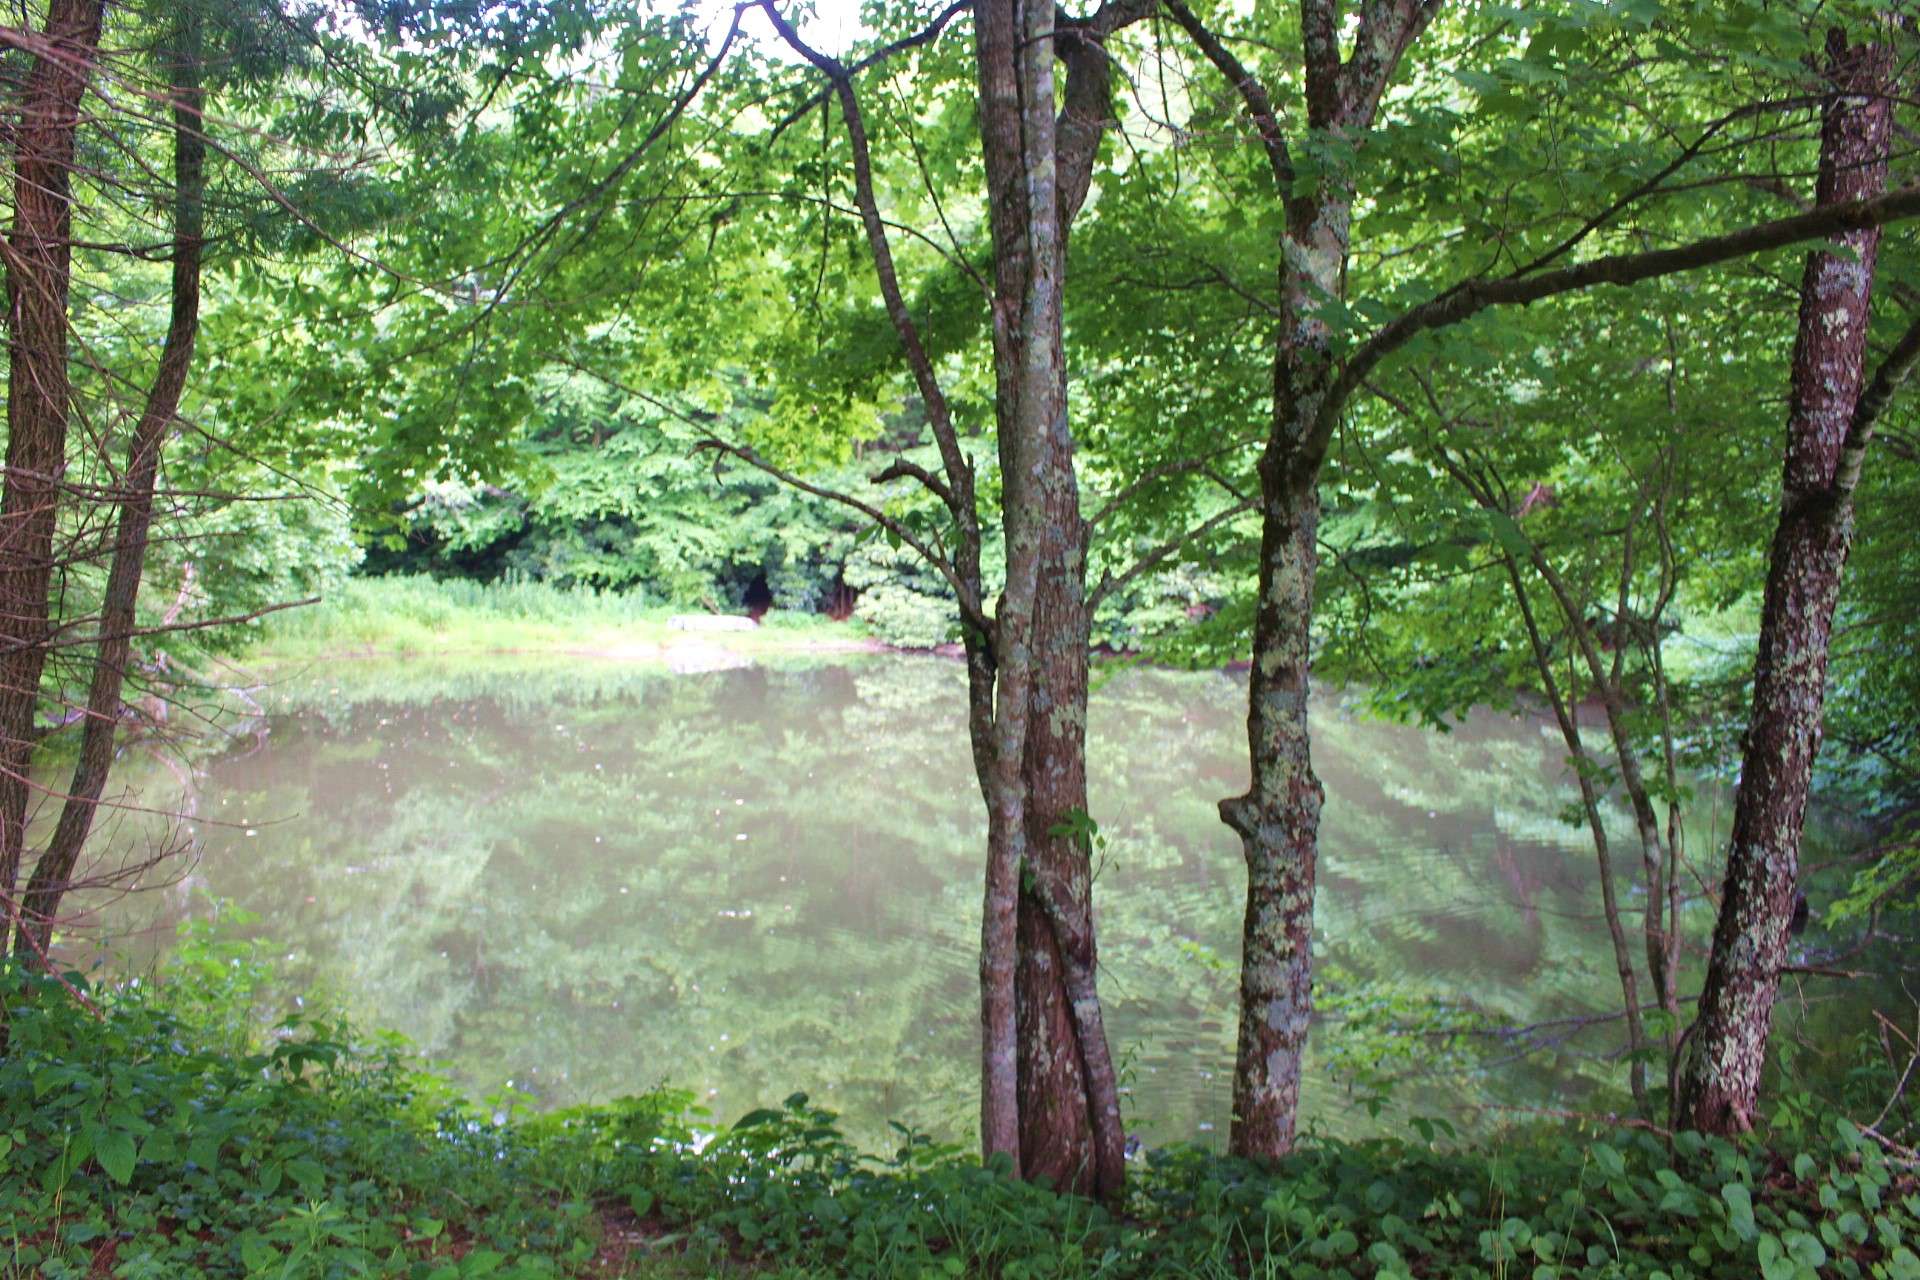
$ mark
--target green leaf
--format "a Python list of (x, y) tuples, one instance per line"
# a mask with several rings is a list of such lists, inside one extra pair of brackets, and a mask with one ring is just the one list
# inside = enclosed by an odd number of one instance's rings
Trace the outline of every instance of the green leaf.
[(279, 1250), (255, 1233), (249, 1232), (241, 1237), (240, 1244), (241, 1260), (248, 1271), (256, 1274), (268, 1271), (280, 1261)]
[(125, 1130), (115, 1129), (104, 1131), (96, 1143), (95, 1156), (101, 1166), (115, 1182), (124, 1185), (130, 1181), (136, 1162), (136, 1150), (133, 1136)]
[(1806, 1231), (1787, 1231), (1782, 1238), (1788, 1255), (1805, 1266), (1816, 1268), (1823, 1266), (1827, 1259), (1826, 1249), (1816, 1237)]
[(464, 1257), (461, 1264), (461, 1275), (466, 1276), (487, 1276), (498, 1270), (505, 1260), (504, 1255), (494, 1250), (482, 1248), (475, 1250)]
[(193, 1139), (188, 1146), (186, 1159), (202, 1170), (211, 1171), (218, 1164), (218, 1154), (222, 1144), (219, 1138), (209, 1135), (203, 1135)]
[(1494, 538), (1507, 553), (1518, 559), (1523, 559), (1531, 555), (1532, 544), (1515, 519), (1504, 511), (1487, 511), (1487, 522)]
[(1721, 1196), (1728, 1208), (1728, 1223), (1740, 1239), (1749, 1241), (1755, 1238), (1757, 1229), (1754, 1217), (1750, 1193), (1744, 1185), (1730, 1182), (1721, 1189)]

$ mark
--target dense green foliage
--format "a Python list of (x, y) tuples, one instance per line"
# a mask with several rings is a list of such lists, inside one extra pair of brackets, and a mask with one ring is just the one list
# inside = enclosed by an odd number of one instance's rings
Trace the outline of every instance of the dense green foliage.
[[(716, 1132), (682, 1094), (662, 1093), (542, 1116), (474, 1109), (422, 1070), (401, 1044), (308, 1010), (263, 1026), (254, 1005), (259, 950), (200, 932), (157, 978), (119, 986), (84, 986), (86, 1009), (50, 980), (0, 974), (14, 1019), (0, 1084), (0, 1275), (41, 1277), (206, 1275), (476, 1277), (713, 1275), (1085, 1277), (1625, 1277), (1909, 1280), (1920, 1273), (1920, 1185), (1842, 1117), (1789, 1099), (1776, 1108), (1765, 1138), (1742, 1142), (1535, 1127), (1507, 1131), (1498, 1150), (1457, 1148), (1444, 1122), (1416, 1120), (1404, 1138), (1354, 1144), (1315, 1139), (1275, 1170), (1178, 1149), (1146, 1155), (1125, 1204), (1107, 1210), (1024, 1183), (903, 1129), (891, 1157), (865, 1157), (841, 1138), (831, 1115), (798, 1094)], [(1861, 1098), (1885, 1087), (1884, 1070), (1863, 1073)]]

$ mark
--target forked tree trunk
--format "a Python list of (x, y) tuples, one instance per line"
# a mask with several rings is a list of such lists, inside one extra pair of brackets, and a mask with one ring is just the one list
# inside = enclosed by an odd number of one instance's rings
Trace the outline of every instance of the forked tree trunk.
[[(1085, 571), (1086, 540), (1067, 409), (1063, 329), (1067, 229), (1084, 199), (1108, 108), (1105, 53), (1055, 31), (1052, 7), (983, 0), (974, 10), (982, 128), (995, 256), (993, 327), (1008, 583), (998, 614), (998, 713), (989, 785), (990, 851), (983, 945), (983, 1135), (986, 1151), (1007, 1150), (1007, 1032), (1012, 1031), (1012, 1139), (1020, 1172), (1084, 1194), (1114, 1197), (1124, 1181), (1124, 1146), (1114, 1073), (1095, 984), (1096, 963), (1087, 841), (1073, 820), (1086, 812), (1085, 740), (1088, 646)], [(1056, 119), (1053, 65), (1058, 51), (1068, 64), (1067, 109)], [(1006, 994), (1014, 995), (1012, 1028), (1002, 1020)], [(1004, 933), (1010, 906), (1014, 933)], [(1013, 973), (1004, 967), (1010, 941)]]
[(1510, 276), (1463, 282), (1404, 312), (1344, 355), (1335, 376), (1318, 310), (1320, 299), (1341, 293), (1354, 191), (1337, 157), (1363, 141), (1399, 61), (1435, 16), (1441, 0), (1381, 0), (1342, 11), (1332, 0), (1306, 0), (1299, 6), (1305, 123), (1317, 171), (1310, 183), (1295, 169), (1287, 134), (1267, 89), (1182, 0), (1160, 2), (1239, 98), (1267, 157), (1286, 218), (1276, 343), (1274, 408), (1261, 470), (1263, 534), (1248, 710), (1252, 785), (1247, 794), (1222, 802), (1222, 817), (1242, 838), (1249, 875), (1232, 1150), (1252, 1159), (1283, 1156), (1293, 1145), (1301, 1063), (1311, 1011), (1311, 932), (1321, 790), (1311, 768), (1306, 717), (1317, 485), (1340, 415), (1371, 370), (1417, 335), (1464, 321), (1489, 307), (1520, 305), (1602, 284), (1622, 286), (1778, 248), (1836, 228), (1873, 226), (1914, 215), (1920, 201), (1912, 192), (1761, 224), (1672, 248), (1607, 256), (1548, 270), (1557, 252)]
[[(1041, 404), (1027, 390), (1037, 382), (1024, 368), (1029, 352), (1026, 336), (1044, 317), (1029, 318), (1032, 219), (1022, 106), (1034, 42), (1045, 45), (1047, 101), (1051, 102), (1051, 37), (1038, 41), (1021, 24), (1020, 7), (1009, 0), (979, 0), (974, 24), (983, 156), (989, 184), (989, 212), (996, 251), (992, 318), (999, 456), (1004, 487), (1002, 524), (1006, 549), (1007, 581), (995, 613), (993, 699), (982, 786), (988, 809), (988, 860), (984, 892), (980, 970), (982, 1034), (981, 1131), (983, 1153), (1009, 1157), (1017, 1174), (1025, 1174), (1020, 1089), (1018, 982), (1020, 876), (1027, 855), (1024, 771), (1026, 723), (1030, 708), (1034, 608), (1040, 570), (1036, 505), (1029, 499), (1046, 427), (1029, 422), (1035, 411), (1044, 416), (1052, 382), (1041, 382)], [(1040, 145), (1051, 138), (1051, 112), (1041, 125)], [(1034, 17), (1050, 33), (1051, 14)], [(1038, 303), (1048, 304), (1043, 281)], [(1045, 360), (1044, 346), (1031, 356)]]
[[(1722, 899), (1698, 1015), (1690, 1033), (1674, 1106), (1676, 1123), (1706, 1132), (1733, 1133), (1751, 1129), (1797, 889), (1799, 852), (1813, 764), (1820, 742), (1831, 623), (1853, 532), (1851, 484), (1838, 484), (1866, 374), (1867, 334), (1879, 231), (1874, 228), (1837, 237), (1847, 256), (1825, 251), (1810, 254), (1803, 277), (1792, 377), (1781, 509), (1770, 555), (1755, 668), (1753, 703), (1744, 744)], [(1824, 114), (1817, 195), (1821, 205), (1875, 196), (1885, 190), (1891, 113), (1887, 84), (1893, 60), (1883, 46), (1848, 47), (1837, 32), (1828, 38), (1828, 73), (1834, 92)]]
[(1334, 377), (1329, 328), (1319, 314), (1320, 300), (1338, 294), (1348, 246), (1350, 195), (1330, 180), (1314, 201), (1289, 208), (1287, 252), (1280, 272), (1283, 307), (1275, 359), (1273, 417), (1260, 465), (1262, 538), (1249, 687), (1248, 731), (1251, 784), (1246, 794), (1221, 802), (1221, 819), (1240, 836), (1248, 874), (1242, 945), (1240, 1007), (1230, 1151), (1246, 1158), (1278, 1158), (1293, 1148), (1312, 1005), (1312, 938), (1323, 788), (1312, 767), (1309, 725), (1309, 675), (1320, 503), (1317, 468), (1302, 468), (1301, 451)]
[(45, 51), (37, 53), (20, 101), (15, 150), (14, 221), (7, 252), (8, 337), (8, 436), (4, 490), (0, 495), (0, 907), (11, 924), (28, 819), (34, 716), (51, 633), (48, 614), (55, 526), (65, 464), (70, 392), (68, 372), (68, 302), (71, 274), (71, 180), (80, 107), (97, 49), (103, 14), (103, 0), (50, 0), (44, 31)]
[[(772, 0), (760, 2), (780, 36), (830, 78), (848, 128), (858, 201), (882, 294), (941, 448), (944, 479), (909, 469), (955, 516), (957, 545), (949, 564), (925, 546), (915, 548), (944, 569), (961, 597), (968, 676), (968, 727), (974, 765), (989, 818), (981, 944), (981, 1140), (984, 1155), (1005, 1157), (1013, 1170), (1106, 1198), (1120, 1192), (1124, 1170), (1115, 1079), (1093, 982), (1095, 967), (1086, 842), (1059, 834), (1085, 806), (1086, 603), (1085, 544), (1067, 413), (1062, 314), (1066, 229), (1086, 196), (1097, 146), (1109, 119), (1109, 64), (1101, 39), (1150, 10), (1146, 3), (1105, 6), (1091, 19), (1069, 19), (1056, 39), (1056, 9), (1012, 0), (979, 0), (974, 22), (982, 142), (994, 252), (992, 327), (1007, 573), (998, 607), (986, 617), (972, 470), (893, 269), (887, 233), (874, 196), (867, 139), (849, 67), (808, 47)], [(1054, 57), (1069, 64), (1065, 108), (1054, 118)]]
[(183, 395), (197, 337), (204, 210), (205, 145), (202, 130), (202, 93), (198, 77), (198, 33), (191, 16), (184, 20), (173, 77), (174, 185), (170, 323), (155, 375), (129, 447), (113, 550), (104, 599), (79, 755), (55, 831), (38, 860), (22, 901), (22, 918), (14, 949), (29, 963), (45, 955), (61, 900), (70, 884), (111, 769), (125, 672), (136, 624), (136, 606), (145, 563), (159, 462)]

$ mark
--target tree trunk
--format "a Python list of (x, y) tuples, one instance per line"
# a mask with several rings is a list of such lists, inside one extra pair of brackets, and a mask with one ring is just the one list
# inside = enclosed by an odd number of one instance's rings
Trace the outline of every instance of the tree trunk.
[(1312, 939), (1322, 787), (1312, 768), (1308, 719), (1311, 636), (1320, 506), (1317, 466), (1303, 469), (1300, 451), (1333, 378), (1328, 326), (1318, 315), (1319, 299), (1338, 294), (1347, 249), (1349, 206), (1344, 191), (1329, 186), (1316, 202), (1291, 209), (1281, 283), (1284, 307), (1275, 359), (1273, 421), (1261, 462), (1262, 540), (1249, 689), (1248, 731), (1251, 784), (1247, 794), (1220, 802), (1220, 816), (1241, 838), (1248, 874), (1242, 949), (1240, 1007), (1230, 1151), (1245, 1158), (1278, 1158), (1292, 1149), (1312, 1006)]
[[(1085, 739), (1089, 635), (1085, 578), (1086, 542), (1067, 407), (1063, 331), (1067, 228), (1086, 196), (1098, 143), (1108, 119), (1109, 69), (1104, 51), (1072, 29), (1056, 34), (1051, 6), (981, 1), (974, 12), (982, 136), (995, 255), (993, 330), (1008, 586), (997, 613), (998, 707), (989, 775), (990, 851), (983, 947), (983, 1141), (987, 1152), (1006, 1149), (1008, 1034), (1013, 1052), (1012, 1138), (1020, 1172), (1084, 1194), (1113, 1197), (1124, 1185), (1124, 1150), (1117, 1087), (1097, 993), (1086, 805)], [(1068, 64), (1065, 108), (1055, 117), (1054, 58)], [(1004, 1017), (1006, 995), (1014, 996), (1011, 1026)]]
[[(1086, 526), (1080, 518), (1063, 358), (1065, 230), (1087, 195), (1097, 145), (1110, 118), (1110, 69), (1101, 38), (1148, 13), (1146, 5), (1117, 5), (1089, 19), (1068, 19), (1056, 40), (1056, 9), (1012, 0), (978, 0), (974, 17), (982, 147), (994, 250), (992, 325), (1007, 583), (991, 618), (986, 611), (972, 470), (899, 285), (873, 189), (866, 135), (849, 67), (810, 48), (770, 0), (761, 5), (780, 36), (830, 78), (848, 128), (858, 202), (882, 294), (940, 445), (945, 480), (911, 471), (949, 507), (957, 527), (951, 564), (923, 545), (915, 548), (944, 571), (960, 595), (968, 671), (968, 727), (974, 765), (988, 815), (988, 851), (980, 940), (982, 1154), (1094, 1195), (1117, 1195), (1124, 1170), (1116, 1087), (1093, 981), (1095, 966), (1086, 841), (1060, 835), (1085, 808), (1085, 713), (1087, 685)], [(1065, 106), (1055, 120), (1054, 57), (1070, 65)]]
[(1117, 1088), (1095, 982), (1096, 963), (1087, 815), (1085, 734), (1088, 692), (1089, 619), (1085, 601), (1085, 526), (1079, 514), (1070, 440), (1051, 440), (1040, 577), (1035, 610), (1036, 654), (1024, 769), (1027, 798), (1027, 863), (1019, 914), (1020, 1097), (1022, 1164), (1029, 1177), (1045, 1176), (1057, 1186), (1107, 1199), (1117, 1195), (1124, 1184), (1124, 1147)]
[(111, 767), (126, 665), (129, 658), (149, 533), (156, 478), (165, 441), (179, 410), (197, 338), (202, 244), (205, 146), (202, 130), (202, 91), (198, 82), (199, 34), (190, 15), (181, 34), (173, 81), (174, 171), (174, 234), (170, 324), (147, 400), (131, 441), (100, 625), (79, 756), (54, 834), (39, 859), (22, 900), (21, 924), (14, 948), (28, 962), (45, 955), (53, 924), (85, 843)]
[(1262, 467), (1265, 505), (1248, 722), (1252, 785), (1245, 795), (1220, 803), (1221, 818), (1241, 837), (1248, 875), (1242, 946), (1239, 1025), (1230, 1151), (1246, 1158), (1277, 1158), (1291, 1150), (1295, 1134), (1304, 1055), (1312, 1010), (1312, 928), (1317, 867), (1317, 830), (1324, 791), (1312, 768), (1308, 727), (1308, 676), (1319, 501), (1317, 487), (1300, 494), (1271, 483), (1271, 458)]
[[(1830, 628), (1852, 535), (1851, 489), (1837, 482), (1865, 377), (1866, 339), (1879, 232), (1869, 229), (1837, 237), (1848, 256), (1819, 251), (1809, 256), (1803, 278), (1792, 380), (1781, 511), (1771, 549), (1755, 670), (1753, 704), (1744, 744), (1722, 900), (1704, 986), (1674, 1104), (1677, 1124), (1718, 1134), (1751, 1128), (1797, 887), (1798, 857), (1813, 762), (1819, 746)], [(1875, 196), (1885, 189), (1891, 105), (1885, 93), (1892, 59), (1880, 46), (1848, 48), (1837, 32), (1828, 41), (1828, 75), (1835, 92), (1824, 113), (1817, 201), (1823, 205)]]
[[(1341, 407), (1328, 398), (1337, 385), (1328, 324), (1319, 314), (1322, 301), (1343, 293), (1354, 189), (1339, 163), (1327, 164), (1304, 194), (1279, 114), (1265, 88), (1181, 0), (1166, 0), (1167, 10), (1240, 97), (1269, 163), (1285, 218), (1275, 350), (1272, 416), (1260, 466), (1262, 541), (1249, 690), (1248, 736), (1251, 783), (1247, 793), (1220, 802), (1221, 818), (1241, 839), (1248, 870), (1231, 1151), (1241, 1157), (1270, 1160), (1293, 1148), (1305, 1048), (1311, 1019), (1312, 935), (1322, 788), (1312, 768), (1308, 719), (1309, 670), (1319, 510), (1318, 478), (1326, 454), (1320, 421)], [(1433, 0), (1388, 0), (1359, 7), (1353, 15), (1352, 57), (1342, 58), (1339, 5), (1312, 0), (1300, 8), (1305, 123), (1317, 164), (1362, 142), (1399, 60), (1433, 17)]]
[(1025, 857), (1024, 754), (1030, 699), (1031, 625), (1039, 572), (1038, 536), (1025, 499), (1029, 478), (1039, 464), (1039, 445), (1045, 430), (1028, 430), (1022, 408), (1030, 244), (1022, 101), (1027, 61), (1019, 55), (1025, 38), (1017, 5), (1008, 0), (983, 0), (975, 6), (976, 65), (980, 83), (982, 147), (989, 186), (989, 211), (995, 247), (995, 281), (992, 316), (999, 454), (1004, 486), (1003, 519), (1008, 579), (995, 613), (993, 709), (983, 783), (989, 822), (980, 965), (982, 1034), (981, 1138), (984, 1154), (1008, 1156), (1016, 1174), (1023, 1174), (1017, 991), (1019, 944), (1019, 881)]
[(43, 32), (48, 51), (37, 56), (21, 96), (15, 155), (14, 221), (6, 257), (9, 316), (8, 437), (4, 491), (0, 493), (0, 901), (10, 921), (17, 919), (15, 892), (24, 847), (35, 710), (50, 637), (49, 602), (56, 514), (64, 469), (70, 392), (67, 362), (68, 301), (71, 273), (71, 177), (79, 115), (102, 25), (103, 0), (51, 0)]
[(1645, 1062), (1638, 1055), (1646, 1044), (1637, 976), (1618, 901), (1610, 843), (1603, 820), (1602, 798), (1593, 778), (1597, 767), (1585, 747), (1576, 716), (1577, 688), (1563, 692), (1553, 670), (1551, 649), (1541, 631), (1516, 559), (1510, 554), (1503, 557), (1504, 568), (1523, 619), (1535, 665), (1570, 758), (1595, 851), (1604, 918), (1608, 930), (1622, 994), (1629, 1050), (1635, 1055), (1629, 1071), (1629, 1087), (1637, 1105), (1644, 1113), (1648, 1108)]

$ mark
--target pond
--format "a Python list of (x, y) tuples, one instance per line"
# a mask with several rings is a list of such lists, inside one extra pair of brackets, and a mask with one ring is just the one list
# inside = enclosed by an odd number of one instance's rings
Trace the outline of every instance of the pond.
[[(401, 1030), (476, 1098), (514, 1089), (541, 1107), (600, 1100), (665, 1084), (688, 1088), (721, 1121), (801, 1089), (842, 1114), (855, 1137), (879, 1143), (890, 1120), (959, 1141), (973, 1132), (983, 814), (963, 735), (963, 668), (932, 656), (836, 654), (702, 671), (587, 659), (332, 663), (280, 679), (260, 695), (265, 730), (204, 761), (178, 805), (199, 857), (170, 887), (103, 906), (93, 922), (134, 958), (163, 947), (176, 920), (225, 901), (254, 914), (287, 989), (321, 993), (372, 1024)], [(1461, 1001), (1502, 1022), (1575, 1019), (1618, 1006), (1586, 833), (1561, 817), (1574, 792), (1552, 727), (1536, 719), (1480, 714), (1446, 734), (1381, 723), (1326, 693), (1315, 704), (1316, 762), (1327, 789), (1318, 942), (1332, 987), (1372, 992), (1404, 1013)], [(1103, 838), (1096, 892), (1108, 1024), (1128, 1091), (1128, 1125), (1150, 1141), (1225, 1143), (1244, 864), (1213, 806), (1245, 785), (1242, 678), (1133, 669), (1103, 679), (1093, 699), (1091, 804)], [(1491, 1070), (1407, 1079), (1389, 1110), (1461, 1110), (1460, 1104), (1573, 1105), (1608, 1068), (1573, 1050), (1612, 1048), (1610, 1028)], [(1332, 1070), (1346, 1026), (1329, 1018), (1317, 1028), (1305, 1109), (1322, 1130), (1356, 1134), (1379, 1122)], [(154, 770), (144, 797), (154, 807), (172, 775)]]

